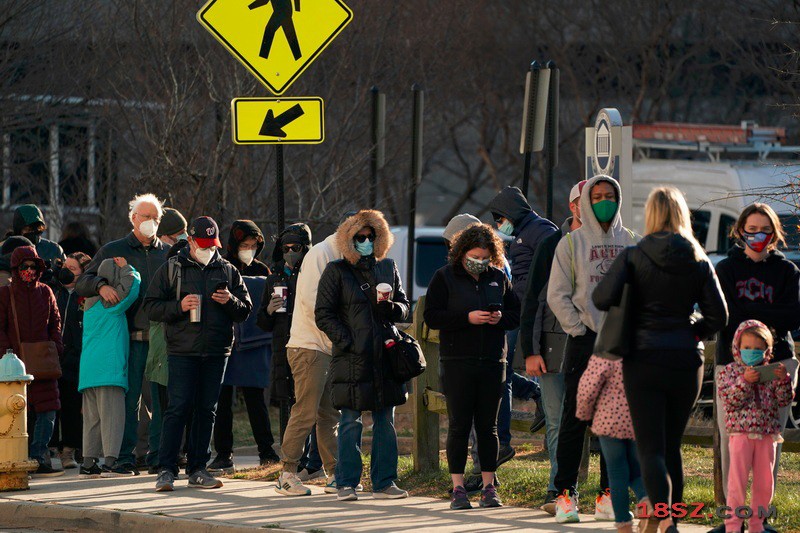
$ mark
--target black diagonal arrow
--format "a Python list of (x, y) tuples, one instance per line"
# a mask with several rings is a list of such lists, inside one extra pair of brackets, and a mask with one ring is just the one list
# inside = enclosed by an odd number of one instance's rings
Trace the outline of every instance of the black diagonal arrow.
[(260, 129), (259, 134), (263, 136), (269, 136), (283, 138), (288, 136), (283, 130), (284, 127), (304, 114), (301, 104), (296, 104), (276, 117), (271, 108), (268, 112)]

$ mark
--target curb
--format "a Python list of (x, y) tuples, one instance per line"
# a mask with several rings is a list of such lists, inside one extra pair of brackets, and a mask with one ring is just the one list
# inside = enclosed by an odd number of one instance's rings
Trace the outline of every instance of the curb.
[[(0, 528), (31, 528), (56, 529), (60, 531), (117, 531), (151, 533), (155, 531), (185, 532), (190, 533), (249, 532), (256, 530), (264, 530), (264, 526), (250, 526), (226, 522), (186, 518), (179, 518), (143, 513), (79, 507), (67, 505), (14, 500), (0, 498)], [(297, 530), (271, 528), (267, 530), (279, 533), (298, 533)]]

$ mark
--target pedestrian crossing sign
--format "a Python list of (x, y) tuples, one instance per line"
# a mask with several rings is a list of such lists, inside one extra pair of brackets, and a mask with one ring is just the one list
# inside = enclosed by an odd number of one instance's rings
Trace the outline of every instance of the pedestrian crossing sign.
[(319, 97), (271, 98), (236, 98), (231, 101), (233, 143), (242, 145), (263, 144), (318, 144), (324, 141), (324, 101)]
[(198, 21), (211, 33), (271, 91), (277, 95), (283, 94), (288, 88), (334, 39), (353, 18), (352, 10), (341, 0), (209, 0), (197, 14)]

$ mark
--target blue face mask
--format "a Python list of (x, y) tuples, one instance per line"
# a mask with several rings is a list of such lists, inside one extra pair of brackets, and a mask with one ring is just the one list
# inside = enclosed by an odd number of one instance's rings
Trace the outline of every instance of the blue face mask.
[(363, 241), (365, 242), (355, 242), (355, 249), (360, 255), (364, 257), (372, 255), (374, 250), (374, 243), (368, 240)]
[(507, 236), (511, 236), (514, 230), (514, 225), (510, 222), (507, 220), (505, 220), (498, 229), (499, 232)]
[(758, 365), (763, 362), (765, 355), (765, 351), (757, 349), (741, 349), (740, 353), (743, 363), (748, 366), (753, 366)]

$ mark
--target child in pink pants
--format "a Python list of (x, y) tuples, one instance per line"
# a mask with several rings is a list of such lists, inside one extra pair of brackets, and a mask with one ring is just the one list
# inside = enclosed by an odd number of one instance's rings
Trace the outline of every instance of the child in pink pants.
[(781, 441), (781, 428), (777, 410), (791, 403), (793, 395), (790, 378), (784, 365), (780, 363), (771, 374), (763, 378), (755, 368), (768, 363), (771, 357), (773, 338), (768, 328), (760, 321), (748, 320), (739, 326), (734, 337), (732, 351), (734, 362), (728, 364), (718, 376), (717, 386), (725, 411), (726, 428), (729, 435), (730, 465), (727, 490), (727, 506), (731, 508), (731, 517), (725, 521), (726, 532), (739, 532), (743, 521), (735, 516), (735, 509), (745, 505), (748, 481), (751, 470), (753, 475), (751, 504), (752, 516), (749, 520), (749, 533), (759, 533), (764, 531), (763, 518), (759, 513), (759, 509), (767, 510), (773, 498), (773, 473), (777, 443)]

